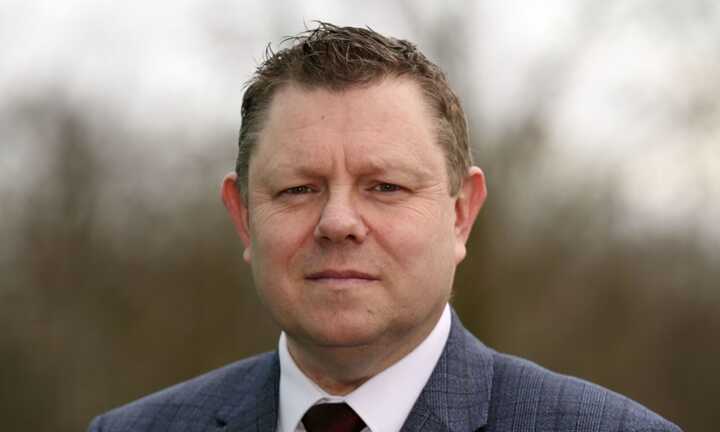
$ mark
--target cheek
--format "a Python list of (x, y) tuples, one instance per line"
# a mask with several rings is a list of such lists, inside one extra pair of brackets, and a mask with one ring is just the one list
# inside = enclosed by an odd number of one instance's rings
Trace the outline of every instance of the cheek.
[(383, 249), (387, 251), (405, 268), (410, 271), (418, 268), (423, 272), (440, 267), (445, 267), (454, 261), (455, 248), (453, 222), (452, 215), (442, 208), (436, 208), (428, 212), (405, 212), (388, 217), (387, 213), (378, 215), (372, 220), (379, 220), (380, 224), (374, 224), (376, 233), (376, 239)]
[(316, 216), (316, 212), (311, 209), (303, 210), (295, 209), (291, 211), (280, 211), (271, 208), (259, 207), (254, 212), (250, 227), (253, 260), (258, 264), (258, 260), (263, 261), (271, 261), (275, 265), (286, 261), (299, 250), (305, 242), (312, 238)]
[(298, 271), (294, 263), (294, 257), (298, 256), (303, 236), (296, 224), (275, 222), (256, 226), (251, 232), (252, 255), (251, 266), (255, 286), (262, 301), (270, 310), (283, 311), (292, 306), (299, 294), (293, 289), (294, 285), (293, 281)]
[(275, 212), (271, 215), (258, 213), (251, 226), (251, 235), (252, 255), (251, 268), (256, 288), (263, 303), (271, 310), (278, 320), (295, 307), (302, 298), (297, 279), (302, 277), (302, 262), (308, 242), (312, 242), (314, 225), (312, 214), (303, 214), (283, 212)]
[(296, 255), (306, 237), (300, 227), (292, 224), (282, 224), (278, 224), (255, 232), (255, 236), (252, 239), (252, 264), (255, 270), (263, 272), (263, 276), (275, 277), (288, 271), (289, 264), (294, 256)]

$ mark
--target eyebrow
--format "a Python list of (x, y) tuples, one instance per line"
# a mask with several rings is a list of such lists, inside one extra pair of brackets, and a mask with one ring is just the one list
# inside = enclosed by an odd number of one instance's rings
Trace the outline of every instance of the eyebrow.
[(368, 161), (363, 161), (360, 171), (369, 175), (399, 172), (405, 175), (407, 175), (418, 181), (433, 177), (432, 173), (423, 165), (419, 164), (409, 164), (402, 161), (390, 161), (378, 158), (372, 158)]

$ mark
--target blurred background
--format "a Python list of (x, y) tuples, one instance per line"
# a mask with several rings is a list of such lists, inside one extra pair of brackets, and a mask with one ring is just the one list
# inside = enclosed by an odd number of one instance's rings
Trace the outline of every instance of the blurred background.
[(177, 0), (172, 2), (42, 1), (1, 1), (0, 6), (0, 414), (4, 430), (82, 431), (92, 416), (147, 393), (276, 345), (278, 332), (259, 304), (236, 237), (219, 198), (219, 182), (234, 166), (243, 85), (260, 60), (266, 47), (318, 20), (365, 27), (413, 41), (446, 70), (467, 109), (477, 160), (489, 178), (489, 198), (471, 238), (470, 255), (458, 272), (454, 304), (467, 326), (491, 347), (531, 359), (557, 371), (583, 377), (630, 396), (691, 431), (710, 430), (720, 422), (720, 85), (720, 3), (710, 0), (413, 1), (383, 2)]

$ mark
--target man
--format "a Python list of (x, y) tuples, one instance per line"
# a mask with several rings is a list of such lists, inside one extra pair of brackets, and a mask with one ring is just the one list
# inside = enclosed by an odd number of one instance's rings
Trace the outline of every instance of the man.
[(581, 380), (552, 373), (530, 362), (490, 350), (467, 332), (448, 305), (456, 266), (465, 258), (467, 237), (486, 196), (484, 174), (472, 162), (463, 110), (441, 71), (408, 42), (384, 37), (368, 29), (342, 28), (323, 23), (291, 40), (291, 47), (270, 55), (254, 76), (244, 96), (236, 172), (225, 177), (221, 195), (245, 248), (243, 257), (250, 265), (260, 298), (282, 330), (278, 351), (243, 360), (122, 407), (93, 420), (92, 431), (345, 431), (395, 432), (400, 431), (679, 431), (676, 426), (622, 396)]

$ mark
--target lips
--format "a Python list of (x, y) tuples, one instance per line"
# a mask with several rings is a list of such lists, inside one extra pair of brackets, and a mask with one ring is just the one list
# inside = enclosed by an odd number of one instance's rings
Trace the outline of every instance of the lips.
[(324, 270), (322, 271), (314, 272), (307, 275), (306, 279), (315, 281), (332, 280), (361, 280), (372, 281), (379, 280), (379, 278), (370, 274), (364, 272), (353, 270)]

